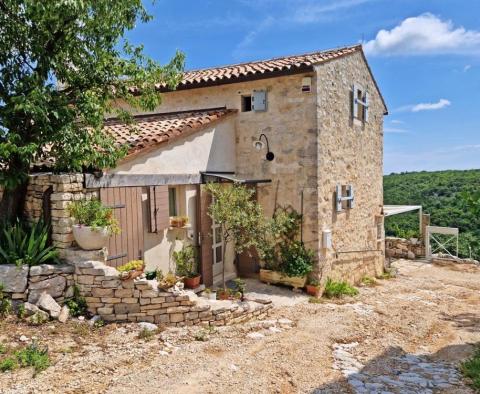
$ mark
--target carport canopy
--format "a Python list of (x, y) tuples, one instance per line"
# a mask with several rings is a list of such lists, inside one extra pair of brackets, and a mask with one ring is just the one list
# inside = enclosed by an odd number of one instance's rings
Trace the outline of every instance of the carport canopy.
[(384, 216), (386, 217), (395, 215), (419, 210), (421, 215), (422, 207), (423, 206), (417, 205), (384, 205), (383, 208)]

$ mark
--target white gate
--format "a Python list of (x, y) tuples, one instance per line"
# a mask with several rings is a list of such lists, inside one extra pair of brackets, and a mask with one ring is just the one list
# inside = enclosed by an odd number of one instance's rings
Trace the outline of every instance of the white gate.
[[(442, 251), (452, 257), (459, 257), (458, 256), (459, 241), (458, 236), (459, 232), (458, 228), (443, 227), (435, 226), (426, 226), (426, 234), (425, 238), (426, 242), (426, 258), (431, 259), (433, 254), (439, 251)], [(451, 241), (455, 241), (456, 252), (455, 256), (447, 249), (447, 246), (451, 245)], [(446, 240), (440, 240), (434, 235), (441, 234), (449, 236)]]

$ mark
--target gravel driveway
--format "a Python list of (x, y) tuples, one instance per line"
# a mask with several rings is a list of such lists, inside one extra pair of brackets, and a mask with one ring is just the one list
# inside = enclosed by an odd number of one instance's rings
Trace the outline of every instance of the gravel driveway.
[[(5, 393), (314, 393), (471, 393), (456, 370), (457, 363), (472, 353), (472, 343), (480, 342), (480, 269), (472, 265), (438, 267), (426, 263), (401, 260), (394, 264), (399, 270), (398, 278), (379, 281), (377, 286), (361, 288), (359, 296), (337, 302), (308, 303), (299, 295), (292, 304), (280, 297), (270, 320), (220, 328), (214, 331), (197, 328), (168, 329), (147, 340), (139, 339), (137, 325), (111, 325), (82, 335), (73, 322), (65, 326), (53, 325), (36, 329), (5, 324), (1, 327), (0, 341), (17, 341), (18, 335), (37, 336), (50, 347), (54, 365), (33, 379), (31, 371), (23, 370), (0, 374), (0, 392)], [(250, 285), (258, 293), (262, 288)]]

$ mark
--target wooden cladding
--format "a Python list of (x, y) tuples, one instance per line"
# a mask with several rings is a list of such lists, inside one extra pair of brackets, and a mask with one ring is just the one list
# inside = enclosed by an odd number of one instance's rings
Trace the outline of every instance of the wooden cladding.
[(162, 186), (149, 186), (149, 193), (150, 223), (149, 228), (151, 233), (156, 233), (165, 229), (169, 227), (169, 197), (168, 186)]
[(142, 208), (142, 187), (117, 187), (115, 188), (100, 188), (100, 198), (103, 204), (108, 207), (113, 208), (114, 216), (118, 220), (121, 233), (110, 236), (108, 247), (108, 256), (107, 261), (108, 265), (116, 267), (132, 260), (143, 259), (144, 241), (144, 232)]

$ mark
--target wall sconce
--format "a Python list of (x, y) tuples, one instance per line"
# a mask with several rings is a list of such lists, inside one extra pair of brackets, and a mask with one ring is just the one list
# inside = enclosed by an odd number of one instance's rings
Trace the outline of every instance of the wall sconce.
[(253, 142), (253, 146), (254, 146), (256, 150), (260, 151), (261, 150), (265, 147), (265, 143), (261, 140), (263, 136), (264, 138), (266, 143), (267, 149), (266, 160), (269, 161), (273, 161), (275, 157), (274, 153), (270, 151), (268, 139), (266, 135), (262, 133), (259, 138), (259, 139)]

